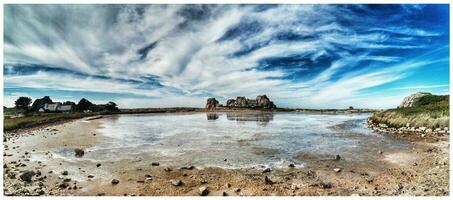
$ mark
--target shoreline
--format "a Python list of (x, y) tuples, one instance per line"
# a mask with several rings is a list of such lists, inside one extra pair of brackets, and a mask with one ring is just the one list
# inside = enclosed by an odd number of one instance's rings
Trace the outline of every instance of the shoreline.
[(41, 122), (28, 124), (22, 127), (9, 129), (7, 130), (4, 129), (4, 133), (10, 134), (12, 133), (21, 132), (54, 125), (55, 124), (64, 123), (80, 119), (96, 116), (101, 116), (136, 114), (168, 113), (197, 113), (226, 112), (269, 112), (273, 113), (286, 112), (309, 113), (330, 114), (346, 114), (369, 113), (373, 113), (379, 110), (367, 109), (356, 109), (352, 110), (346, 109), (291, 109), (284, 108), (270, 109), (227, 108), (226, 109), (220, 108), (216, 109), (194, 108), (150, 108), (148, 109), (123, 109), (119, 112), (99, 113), (79, 113), (82, 115), (76, 117), (68, 118), (64, 118), (64, 117)]
[[(174, 166), (155, 166), (148, 163), (139, 164), (149, 159), (138, 160), (134, 159), (115, 161), (73, 161), (52, 156), (53, 149), (68, 149), (94, 146), (104, 136), (97, 129), (101, 125), (97, 119), (91, 120), (77, 119), (64, 123), (50, 125), (44, 128), (30, 130), (8, 141), (4, 149), (4, 161), (7, 167), (4, 171), (4, 195), (45, 195), (60, 196), (64, 195), (79, 196), (112, 196), (139, 196), (143, 195), (160, 196), (172, 195), (183, 196), (198, 196), (200, 187), (206, 187), (209, 191), (208, 195), (221, 196), (226, 194), (232, 196), (261, 196), (265, 195), (306, 196), (331, 195), (335, 196), (366, 195), (437, 195), (443, 196), (449, 194), (449, 151), (449, 136), (437, 136), (437, 141), (420, 138), (413, 142), (413, 149), (407, 152), (376, 152), (380, 157), (374, 165), (345, 159), (336, 160), (332, 158), (325, 159), (319, 154), (302, 155), (301, 159), (311, 159), (311, 163), (299, 168), (277, 168), (264, 173), (265, 168), (251, 168), (227, 169), (215, 167), (197, 168)], [(27, 170), (38, 172), (29, 184), (20, 180), (20, 175)], [(181, 180), (181, 185), (174, 185), (170, 180)], [(120, 180), (118, 184), (111, 184), (112, 179)], [(68, 171), (68, 175), (61, 174), (64, 170)], [(40, 156), (49, 156), (40, 160)], [(333, 171), (340, 167), (340, 172)]]

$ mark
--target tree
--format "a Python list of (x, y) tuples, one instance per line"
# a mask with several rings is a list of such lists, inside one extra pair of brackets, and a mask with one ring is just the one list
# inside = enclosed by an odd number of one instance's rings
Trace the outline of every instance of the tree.
[(36, 99), (33, 103), (32, 105), (32, 109), (31, 110), (36, 112), (40, 110), (39, 109), (44, 107), (45, 104), (52, 104), (53, 102), (50, 98), (49, 96), (44, 96), (44, 97), (40, 99)]
[(106, 110), (111, 111), (117, 111), (119, 110), (116, 103), (115, 103), (111, 101), (106, 104), (105, 105)]
[(91, 108), (94, 104), (92, 103), (88, 100), (84, 98), (82, 98), (77, 105), (77, 110), (80, 111), (90, 110), (90, 106)]
[(31, 98), (27, 97), (19, 97), (15, 102), (15, 107), (18, 108), (26, 110), (28, 110), (28, 106), (31, 104), (32, 100)]

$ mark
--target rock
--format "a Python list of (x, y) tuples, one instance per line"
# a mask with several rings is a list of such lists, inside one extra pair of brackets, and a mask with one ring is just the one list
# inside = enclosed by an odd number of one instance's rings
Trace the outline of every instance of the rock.
[(336, 161), (341, 160), (340, 154), (339, 156), (338, 153), (335, 157), (335, 160), (338, 160)]
[(98, 163), (97, 162), (96, 167), (100, 167), (101, 165), (102, 164)]
[(42, 195), (46, 193), (42, 190), (42, 189), (38, 189), (36, 190), (37, 194)]
[(74, 149), (75, 155), (75, 157), (82, 157), (84, 154), (84, 150), (79, 148), (75, 148), (77, 149)]
[(30, 182), (32, 181), (32, 177), (36, 174), (34, 173), (36, 172), (28, 170), (24, 172), (19, 176), (21, 180), (26, 182)]
[(338, 173), (339, 172), (341, 172), (341, 168), (334, 168), (333, 170)]
[(64, 171), (63, 170), (62, 175), (68, 175), (68, 171)]
[(94, 178), (94, 176), (92, 175), (88, 175), (88, 178)]
[(389, 127), (385, 124), (381, 123), (380, 122), (378, 126), (381, 128), (387, 128)]
[(236, 188), (232, 191), (236, 192), (240, 192), (242, 190), (240, 188)]
[(114, 185), (115, 185), (119, 183), (119, 180), (115, 179), (114, 179), (110, 182)]
[(427, 130), (427, 128), (425, 127), (419, 127), (418, 129), (423, 132)]
[(261, 172), (263, 173), (267, 173), (272, 171), (272, 169), (270, 168), (266, 168)]
[(184, 169), (191, 170), (195, 168), (194, 166), (190, 165), (186, 166), (179, 167), (181, 168), (179, 169)]
[(224, 191), (223, 193), (222, 191), (222, 196), (229, 196), (229, 194)]
[(178, 186), (182, 185), (182, 181), (180, 180), (172, 180), (174, 179), (170, 180), (170, 183), (174, 186)]
[(60, 189), (61, 188), (65, 188), (69, 187), (69, 184), (67, 182), (63, 182), (59, 184)]
[(161, 164), (158, 162), (152, 162), (151, 165), (154, 166), (159, 166)]
[(301, 188), (304, 186), (301, 184), (294, 183), (292, 184), (291, 185), (291, 189), (296, 190)]
[(295, 164), (291, 163), (288, 165), (288, 167), (293, 168), (295, 167)]
[(168, 172), (172, 171), (172, 169), (168, 167), (166, 167), (165, 166), (164, 171)]
[(64, 180), (62, 181), (66, 182), (70, 182), (71, 180), (71, 178), (64, 178)]
[(209, 190), (205, 187), (200, 187), (198, 193), (200, 196), (207, 196), (209, 194)]
[(428, 128), (428, 130), (427, 128), (425, 132), (428, 133), (432, 133), (432, 129)]
[(269, 99), (266, 95), (260, 95), (256, 97), (256, 107), (265, 108), (267, 109), (276, 108), (275, 104), (271, 101)]
[(405, 97), (403, 101), (400, 105), (399, 107), (403, 108), (408, 107), (412, 107), (418, 98), (428, 95), (431, 95), (431, 93), (423, 92), (417, 92), (417, 93), (409, 95), (410, 96)]
[(226, 183), (225, 186), (226, 188), (230, 188), (231, 186), (231, 184), (230, 183)]
[(273, 181), (267, 176), (266, 175), (264, 179), (266, 185), (267, 184), (272, 184), (275, 182)]
[(200, 181), (201, 184), (205, 184), (209, 182), (205, 179), (204, 179)]
[(214, 98), (208, 98), (205, 106), (206, 109), (210, 109), (217, 108), (219, 106), (219, 102)]

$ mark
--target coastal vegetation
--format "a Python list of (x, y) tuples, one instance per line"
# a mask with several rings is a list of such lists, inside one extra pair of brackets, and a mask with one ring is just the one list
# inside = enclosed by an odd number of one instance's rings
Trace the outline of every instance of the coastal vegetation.
[[(434, 129), (434, 128), (449, 127), (449, 95), (434, 95), (429, 93), (424, 95), (417, 97), (411, 100), (410, 106), (401, 106), (395, 109), (391, 109), (380, 112), (374, 114), (369, 118), (375, 123), (380, 123), (385, 124), (390, 127), (424, 127)], [(402, 105), (405, 104), (403, 101)]]
[(53, 102), (49, 96), (45, 96), (42, 98), (38, 98), (31, 105), (32, 99), (28, 97), (19, 97), (15, 102), (15, 107), (10, 108), (4, 107), (4, 131), (8, 131), (36, 126), (46, 124), (58, 122), (90, 116), (96, 115), (118, 113), (120, 111), (115, 102), (109, 102), (106, 104), (94, 104), (83, 97), (77, 104), (70, 101), (66, 101), (62, 103), (58, 102)]

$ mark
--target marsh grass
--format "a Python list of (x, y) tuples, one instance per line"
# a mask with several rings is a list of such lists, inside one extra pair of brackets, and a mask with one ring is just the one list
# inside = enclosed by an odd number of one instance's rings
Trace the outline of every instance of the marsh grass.
[(411, 107), (392, 109), (376, 113), (370, 118), (377, 123), (384, 123), (391, 127), (399, 127), (406, 126), (407, 123), (409, 123), (411, 127), (426, 127), (430, 128), (449, 127), (449, 95), (427, 95), (420, 98), (416, 99), (413, 106)]

